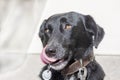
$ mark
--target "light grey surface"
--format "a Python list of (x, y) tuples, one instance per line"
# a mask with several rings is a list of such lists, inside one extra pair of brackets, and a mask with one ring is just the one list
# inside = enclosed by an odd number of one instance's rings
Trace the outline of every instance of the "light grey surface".
[(39, 23), (39, 21), (41, 17), (41, 15), (45, 6), (46, 0), (0, 0), (0, 74), (4, 73), (10, 70), (14, 69), (18, 67), (23, 63), (26, 58), (27, 54), (27, 49), (28, 49), (37, 27)]
[(106, 76), (105, 80), (119, 80), (120, 78), (120, 56), (118, 55), (114, 55), (116, 56), (110, 55), (112, 56), (97, 56), (96, 58), (103, 68), (106, 74)]
[(2, 74), (0, 74), (0, 80), (40, 80), (38, 76), (41, 68), (43, 64), (40, 63), (40, 60), (39, 55), (28, 55), (27, 58), (21, 66), (19, 66), (19, 68), (14, 69), (6, 73)]
[[(38, 76), (40, 71), (44, 64), (42, 64), (40, 58), (38, 54), (34, 55), (36, 54), (32, 55), (28, 55), (27, 59), (24, 63), (23, 65), (22, 65), (18, 68), (5, 74), (1, 74), (0, 76), (0, 80), (40, 80)], [(119, 68), (120, 64), (120, 56), (96, 56), (97, 61), (100, 63), (104, 70), (106, 74), (105, 80), (119, 80), (120, 78), (120, 66)]]
[(1, 51), (4, 52), (14, 51), (23, 52), (27, 51), (27, 50), (34, 35), (34, 33), (36, 30), (37, 26), (38, 26), (41, 15), (45, 6), (46, 0), (0, 0), (0, 53)]

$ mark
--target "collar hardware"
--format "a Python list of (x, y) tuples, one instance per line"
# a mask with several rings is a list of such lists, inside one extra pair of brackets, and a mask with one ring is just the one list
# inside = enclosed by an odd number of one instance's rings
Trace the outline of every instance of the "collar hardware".
[[(73, 63), (61, 71), (61, 72), (64, 76), (68, 76), (73, 74), (77, 72), (78, 72), (77, 76), (79, 74), (83, 76), (87, 76), (87, 70), (86, 66), (95, 59), (93, 58), (95, 57), (91, 56), (90, 60), (82, 60), (84, 59), (77, 60)], [(79, 78), (81, 77), (79, 76), (78, 76)], [(83, 78), (83, 80), (84, 80), (84, 79)]]
[(84, 60), (80, 59), (81, 68), (79, 68), (79, 71), (77, 75), (79, 79), (80, 77), (80, 80), (86, 80), (87, 74), (87, 69), (84, 65), (83, 67), (83, 61)]

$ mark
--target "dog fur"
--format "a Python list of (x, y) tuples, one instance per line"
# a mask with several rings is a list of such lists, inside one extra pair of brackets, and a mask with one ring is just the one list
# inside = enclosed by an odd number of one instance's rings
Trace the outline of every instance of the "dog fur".
[[(39, 33), (39, 37), (40, 37), (44, 48), (47, 44), (46, 52), (47, 56), (52, 57), (59, 59), (70, 58), (67, 62), (69, 63), (65, 64), (65, 67), (61, 67), (59, 64), (60, 68), (58, 70), (57, 67), (59, 66), (56, 66), (52, 68), (51, 67), (52, 77), (50, 80), (79, 80), (77, 76), (77, 72), (71, 75), (67, 76), (61, 73), (62, 70), (72, 64), (75, 60), (79, 60), (85, 58), (89, 58), (89, 55), (94, 52), (93, 49), (94, 46), (96, 49), (103, 38), (104, 36), (104, 32), (103, 28), (102, 28), (97, 24), (96, 23), (93, 18), (89, 15), (85, 15), (75, 12), (68, 12), (66, 13), (56, 14), (43, 21), (42, 25), (41, 25)], [(86, 66), (87, 70), (87, 76), (86, 80), (103, 80), (105, 75), (105, 74), (102, 68), (95, 59), (92, 61)], [(43, 80), (42, 76), (41, 76), (43, 71), (47, 69), (48, 65), (46, 65), (42, 70), (40, 73), (40, 76), (42, 80)], [(66, 26), (70, 26), (69, 30), (68, 28), (67, 30)], [(49, 49), (53, 50), (50, 53)], [(72, 79), (73, 77), (74, 74), (74, 79)], [(87, 49), (88, 51), (86, 51)], [(47, 31), (48, 30), (50, 31)], [(89, 50), (88, 49), (89, 47)]]

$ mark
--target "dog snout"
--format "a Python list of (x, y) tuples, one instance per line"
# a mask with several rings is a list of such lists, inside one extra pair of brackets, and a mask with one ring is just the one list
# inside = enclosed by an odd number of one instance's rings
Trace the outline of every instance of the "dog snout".
[(56, 49), (51, 47), (47, 47), (45, 51), (48, 56), (51, 57), (55, 56), (56, 50)]

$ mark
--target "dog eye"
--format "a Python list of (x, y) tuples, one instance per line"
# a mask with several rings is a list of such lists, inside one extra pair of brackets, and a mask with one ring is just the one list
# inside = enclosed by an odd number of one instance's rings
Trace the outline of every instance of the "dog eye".
[(67, 30), (71, 29), (73, 27), (71, 25), (67, 24), (66, 24), (64, 29)]
[(50, 31), (47, 27), (45, 30), (46, 34), (47, 33)]

